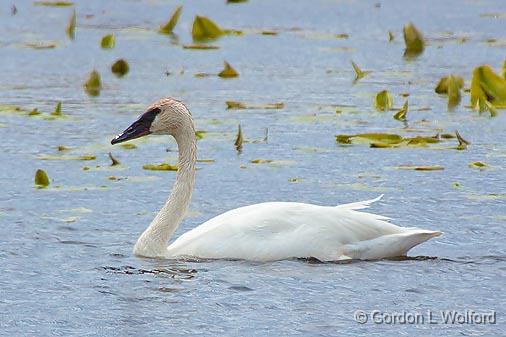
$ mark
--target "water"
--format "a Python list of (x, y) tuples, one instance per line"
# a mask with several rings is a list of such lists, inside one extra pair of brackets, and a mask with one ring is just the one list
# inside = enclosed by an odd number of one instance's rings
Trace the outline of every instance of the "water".
[[(447, 112), (445, 99), (432, 92), (439, 78), (452, 72), (463, 76), (468, 86), (472, 68), (485, 62), (498, 70), (504, 59), (504, 28), (506, 7), (502, 1), (382, 2), (379, 8), (372, 1), (275, 1), (225, 5), (223, 1), (185, 2), (174, 40), (152, 30), (165, 21), (178, 3), (170, 1), (78, 1), (76, 39), (73, 43), (65, 35), (65, 26), (72, 9), (33, 6), (31, 2), (0, 2), (0, 102), (48, 113), (61, 100), (65, 119), (52, 120), (0, 112), (0, 181), (3, 192), (0, 196), (0, 334), (8, 336), (77, 335), (241, 335), (246, 336), (285, 335), (433, 335), (437, 336), (504, 335), (506, 253), (503, 242), (506, 221), (504, 159), (506, 155), (505, 111), (493, 119), (467, 109), (468, 93), (454, 112)], [(207, 132), (199, 144), (199, 158), (215, 160), (200, 163), (195, 190), (189, 213), (176, 236), (226, 210), (256, 202), (278, 200), (333, 204), (369, 199), (385, 192), (386, 197), (371, 210), (392, 217), (397, 224), (442, 230), (445, 234), (412, 250), (407, 260), (326, 264), (298, 260), (263, 263), (232, 261), (169, 261), (136, 258), (130, 253), (134, 242), (162, 204), (174, 179), (174, 172), (143, 171), (142, 164), (176, 160), (175, 143), (160, 136), (136, 141), (137, 150), (109, 146), (110, 139), (125, 128), (151, 102), (167, 94), (184, 100), (193, 113), (197, 129)], [(467, 150), (456, 152), (454, 139), (440, 145), (447, 148), (373, 149), (363, 146), (337, 146), (333, 135), (375, 131), (421, 136), (457, 130), (471, 143)], [(191, 44), (189, 29), (196, 14), (208, 16), (223, 27), (245, 30), (245, 35), (224, 37), (213, 43), (219, 50), (204, 51), (181, 49), (180, 44)], [(431, 310), (440, 324), (359, 324), (353, 319), (356, 310), (424, 314)], [(371, 106), (373, 95), (384, 88), (392, 92), (396, 108), (405, 100), (398, 94), (409, 92), (408, 130), (388, 113), (377, 113)], [(412, 20), (429, 41), (425, 52), (415, 60), (403, 60), (402, 24)], [(496, 312), (497, 324), (442, 324), (439, 310)], [(101, 73), (104, 87), (100, 97), (90, 98), (81, 90), (84, 77), (94, 67)], [(255, 104), (284, 102), (283, 110), (225, 110), (226, 99)], [(239, 79), (195, 78), (195, 72), (219, 73), (225, 59), (240, 73)], [(41, 156), (58, 155), (57, 145), (67, 146), (67, 156), (95, 155), (95, 161), (41, 160)], [(109, 71), (110, 64), (121, 56), (129, 62), (131, 71), (124, 79), (116, 79)], [(53, 181), (48, 189), (34, 189), (33, 176), (37, 167), (45, 170)], [(372, 73), (352, 86), (351, 59)], [(392, 169), (403, 164), (444, 166), (444, 170), (430, 172)], [(238, 122), (242, 125), (246, 141), (241, 155), (237, 155), (233, 145)], [(101, 36), (114, 32), (117, 47), (107, 52), (98, 48)], [(39, 41), (56, 42), (55, 49), (36, 50), (23, 45)], [(483, 161), (491, 167), (481, 171), (467, 167), (471, 161)], [(109, 150), (123, 165), (109, 168)], [(258, 158), (278, 161), (277, 165), (249, 163)], [(278, 30), (278, 36), (259, 35), (260, 30)], [(19, 12), (10, 17), (10, 4), (15, 3)], [(388, 43), (388, 30), (395, 34), (394, 42)], [(344, 32), (348, 40), (333, 37)], [(268, 128), (268, 142), (262, 142)], [(335, 114), (336, 105), (344, 112)]]

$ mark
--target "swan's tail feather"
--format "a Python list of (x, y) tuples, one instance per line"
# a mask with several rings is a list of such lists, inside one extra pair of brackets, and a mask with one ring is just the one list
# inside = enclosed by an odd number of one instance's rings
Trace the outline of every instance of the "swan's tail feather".
[(352, 244), (345, 245), (340, 253), (338, 254), (350, 257), (354, 259), (359, 259), (368, 260), (404, 256), (405, 256), (410, 249), (432, 238), (440, 236), (443, 232), (420, 229), (411, 229), (406, 232), (381, 236), (377, 238)]
[(354, 210), (358, 210), (367, 208), (373, 203), (380, 200), (384, 195), (382, 194), (376, 198), (368, 200), (351, 203), (344, 204), (338, 205), (335, 207), (342, 209)]

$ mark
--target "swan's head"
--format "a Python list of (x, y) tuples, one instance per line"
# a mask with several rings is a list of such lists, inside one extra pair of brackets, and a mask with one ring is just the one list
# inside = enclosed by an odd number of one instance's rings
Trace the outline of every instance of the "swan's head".
[(184, 104), (177, 100), (170, 98), (164, 98), (150, 105), (144, 113), (126, 129), (112, 140), (110, 144), (115, 144), (145, 136), (150, 134), (163, 135), (171, 135), (177, 138), (178, 135), (185, 126), (190, 126), (193, 130), (193, 124), (191, 120), (191, 114)]

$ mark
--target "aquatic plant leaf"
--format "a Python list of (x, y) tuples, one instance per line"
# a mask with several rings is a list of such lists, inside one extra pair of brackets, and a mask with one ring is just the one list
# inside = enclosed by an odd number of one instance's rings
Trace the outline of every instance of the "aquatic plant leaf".
[(394, 168), (399, 169), (410, 170), (425, 171), (429, 171), (444, 170), (444, 167), (437, 165), (429, 166), (431, 165), (425, 165), (421, 166), (415, 165), (401, 165)]
[(52, 49), (56, 48), (57, 44), (54, 42), (49, 42), (39, 41), (41, 42), (29, 43), (25, 43), (25, 46), (34, 49), (42, 50), (47, 49)]
[(506, 78), (506, 59), (505, 59), (502, 66), (501, 73), (502, 76), (505, 80)]
[(119, 59), (113, 63), (111, 67), (111, 72), (118, 77), (122, 77), (128, 73), (129, 71), (129, 66), (127, 62), (123, 59)]
[(403, 32), (405, 44), (405, 56), (415, 56), (423, 52), (424, 48), (424, 40), (422, 35), (412, 23), (406, 23), (403, 28)]
[(472, 168), (476, 168), (481, 170), (485, 169), (489, 167), (488, 165), (484, 163), (479, 161), (475, 161), (468, 164), (468, 167)]
[(38, 169), (35, 174), (34, 181), (35, 185), (39, 188), (43, 188), (49, 185), (49, 179), (45, 171), (41, 169)]
[(198, 130), (196, 132), (195, 130), (195, 135), (197, 139), (203, 139), (206, 132), (207, 131)]
[(39, 160), (74, 160), (87, 161), (91, 161), (96, 159), (96, 156), (90, 155), (73, 156), (55, 155), (40, 155), (36, 157)]
[(115, 166), (120, 165), (120, 163), (117, 159), (113, 157), (111, 152), (109, 152), (108, 155), (111, 161), (112, 162), (110, 166)]
[(383, 90), (376, 94), (374, 104), (375, 108), (380, 111), (385, 111), (391, 109), (393, 105), (393, 101), (391, 96), (387, 90)]
[(364, 134), (346, 135), (336, 135), (336, 142), (343, 144), (351, 144), (353, 140), (364, 140), (369, 143), (374, 142), (378, 142), (388, 144), (398, 144), (404, 139), (400, 136), (395, 134), (381, 133), (362, 133)]
[(288, 182), (293, 183), (298, 183), (302, 181), (304, 179), (298, 178), (290, 178), (289, 177)]
[(185, 49), (205, 50), (211, 50), (220, 49), (218, 48), (220, 47), (211, 45), (195, 44), (191, 44), (189, 45), (183, 45), (182, 47)]
[(115, 44), (115, 40), (114, 35), (110, 34), (109, 34), (102, 37), (100, 45), (102, 49), (110, 49), (114, 48)]
[(230, 65), (229, 63), (225, 61), (224, 64), (224, 68), (218, 75), (219, 77), (226, 78), (231, 78), (238, 77), (239, 75)]
[(467, 145), (468, 145), (471, 143), (463, 138), (462, 137), (458, 131), (455, 131), (455, 135), (457, 139), (458, 143), (458, 144), (455, 149), (460, 150), (462, 150), (467, 149)]
[(439, 81), (435, 89), (435, 92), (439, 94), (448, 94), (448, 83), (450, 76), (452, 76), (452, 80), (457, 83), (457, 88), (462, 89), (464, 85), (464, 81), (463, 78), (457, 75), (451, 75), (443, 77), (439, 80)]
[(134, 149), (138, 147), (134, 144), (130, 143), (124, 143), (120, 145), (122, 148), (130, 150), (130, 149)]
[(55, 105), (55, 110), (49, 115), (56, 116), (60, 116), (62, 115), (61, 110), (61, 102), (57, 102), (56, 107)]
[(403, 106), (393, 117), (394, 119), (404, 121), (406, 120), (406, 116), (408, 109), (408, 101), (406, 100)]
[(239, 123), (238, 128), (238, 130), (234, 144), (234, 145), (236, 149), (239, 153), (242, 151), (242, 147), (243, 139), (241, 126)]
[(388, 31), (388, 42), (393, 42), (395, 38), (392, 32), (390, 31)]
[(84, 84), (84, 89), (87, 94), (91, 96), (97, 96), (100, 94), (101, 86), (101, 81), (99, 73), (94, 69), (89, 74)]
[(178, 6), (172, 14), (169, 20), (165, 25), (161, 26), (160, 27), (159, 32), (164, 34), (168, 34), (172, 33), (174, 28), (178, 21), (182, 10), (182, 6)]
[(460, 93), (460, 89), (463, 85), (463, 82), (461, 77), (459, 80), (459, 76), (449, 75), (447, 81), (448, 86), (447, 90), (448, 98), (448, 109), (450, 110), (452, 109), (460, 103), (461, 97)]
[(255, 164), (267, 164), (272, 162), (272, 160), (260, 159), (253, 159), (255, 160), (250, 160), (250, 163)]
[(226, 3), (229, 4), (237, 4), (247, 2), (247, 0), (227, 0)]
[(67, 24), (66, 29), (66, 33), (68, 37), (72, 40), (76, 39), (75, 38), (75, 34), (76, 18), (76, 12), (74, 9), (73, 12)]
[(471, 103), (472, 107), (476, 107), (479, 100), (488, 101), (496, 107), (506, 107), (506, 80), (493, 72), (493, 70), (487, 65), (483, 65), (473, 69), (470, 89)]
[(29, 112), (28, 116), (36, 116), (42, 114), (37, 110), (39, 109), (35, 108), (30, 112)]
[(64, 7), (73, 6), (74, 4), (73, 2), (65, 1), (35, 1), (33, 4), (36, 6), (43, 6), (60, 7)]
[(177, 171), (178, 167), (177, 165), (171, 165), (167, 163), (163, 163), (159, 164), (144, 164), (142, 168), (146, 170), (163, 171)]
[(227, 109), (234, 109), (238, 110), (249, 109), (283, 109), (284, 107), (284, 103), (280, 102), (276, 103), (258, 104), (253, 104), (251, 105), (240, 102), (234, 101), (226, 101), (225, 103), (227, 107)]
[(193, 23), (192, 30), (192, 37), (194, 41), (203, 41), (215, 39), (220, 37), (224, 33), (214, 22), (207, 18), (202, 16), (196, 16)]
[(355, 82), (359, 80), (364, 77), (370, 73), (370, 71), (363, 71), (359, 68), (357, 64), (352, 61), (352, 66), (355, 72)]

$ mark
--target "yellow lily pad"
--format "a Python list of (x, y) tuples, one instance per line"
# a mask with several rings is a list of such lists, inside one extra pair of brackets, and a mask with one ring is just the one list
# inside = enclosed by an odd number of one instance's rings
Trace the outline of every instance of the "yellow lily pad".
[(203, 41), (212, 40), (220, 37), (224, 33), (214, 22), (207, 18), (202, 16), (196, 16), (193, 23), (192, 30), (192, 37), (194, 41)]
[(474, 168), (482, 170), (487, 168), (489, 167), (488, 165), (484, 163), (479, 161), (475, 161), (468, 164), (468, 165), (470, 168)]
[(72, 40), (76, 39), (75, 38), (75, 34), (76, 18), (76, 12), (74, 9), (73, 12), (67, 24), (66, 29), (66, 33), (68, 37)]
[(185, 49), (205, 50), (211, 50), (220, 49), (218, 48), (220, 47), (211, 45), (195, 44), (191, 44), (189, 45), (183, 45), (182, 47)]
[(160, 27), (159, 32), (164, 34), (168, 34), (172, 33), (174, 28), (178, 21), (182, 10), (182, 6), (178, 6), (172, 14), (168, 22), (164, 25)]
[(230, 65), (229, 63), (225, 61), (224, 64), (224, 68), (218, 75), (219, 77), (226, 78), (231, 78), (238, 77), (239, 75)]
[(357, 64), (352, 61), (352, 66), (355, 72), (355, 77), (354, 82), (356, 82), (370, 73), (370, 71), (363, 71), (359, 68)]
[(458, 143), (458, 144), (455, 148), (455, 149), (460, 150), (465, 150), (470, 143), (470, 142), (466, 140), (462, 137), (458, 131), (455, 132), (455, 133)]
[(384, 111), (389, 110), (391, 109), (393, 105), (393, 101), (391, 96), (387, 90), (383, 90), (376, 94), (374, 104), (375, 108), (380, 111)]
[(443, 77), (439, 80), (439, 81), (435, 89), (435, 92), (439, 94), (448, 94), (448, 83), (450, 76), (452, 77), (452, 81), (456, 83), (458, 88), (462, 89), (464, 85), (464, 81), (463, 78), (457, 75), (451, 75)]
[(125, 143), (121, 144), (121, 147), (125, 149), (129, 149), (128, 150), (137, 148), (137, 146), (133, 144), (129, 143)]
[(91, 161), (96, 159), (96, 156), (90, 155), (71, 156), (53, 155), (40, 155), (36, 157), (36, 158), (40, 160), (74, 160), (87, 161)]
[(397, 169), (409, 170), (424, 171), (429, 171), (444, 170), (444, 167), (437, 165), (432, 165), (434, 166), (428, 165), (424, 165), (420, 166), (416, 165), (402, 165), (394, 167)]
[(115, 40), (114, 35), (110, 34), (109, 34), (102, 37), (100, 45), (102, 49), (110, 49), (114, 48), (115, 44)]
[(470, 91), (471, 99), (471, 105), (476, 108), (479, 99), (490, 102), (494, 107), (506, 108), (506, 80), (493, 72), (493, 70), (487, 65), (483, 65), (478, 67), (473, 70), (472, 75)]
[(144, 164), (142, 168), (146, 170), (163, 171), (177, 171), (178, 167), (177, 165), (171, 165), (167, 163), (163, 163), (159, 164)]
[(35, 185), (39, 188), (43, 188), (49, 185), (49, 179), (45, 171), (41, 169), (38, 169), (35, 174), (34, 181)]
[(97, 96), (100, 94), (101, 86), (101, 81), (99, 73), (95, 70), (94, 70), (89, 73), (89, 74), (84, 84), (84, 89), (87, 94), (91, 96)]
[(62, 115), (61, 110), (61, 102), (57, 102), (56, 107), (55, 105), (55, 110), (49, 115), (56, 116), (60, 116)]
[(457, 76), (451, 75), (449, 75), (448, 78), (447, 82), (448, 86), (447, 90), (448, 98), (448, 108), (449, 110), (453, 109), (456, 105), (458, 105), (461, 99), (460, 90), (461, 87), (463, 86), (462, 79)]
[(393, 118), (397, 120), (404, 121), (406, 120), (406, 116), (408, 109), (408, 101), (406, 100), (403, 106), (393, 117)]
[(227, 109), (235, 109), (239, 110), (248, 109), (283, 109), (285, 104), (281, 102), (277, 103), (257, 104), (246, 104), (241, 102), (233, 101), (226, 101), (225, 103), (227, 107)]
[(422, 35), (412, 23), (406, 23), (403, 28), (403, 32), (405, 44), (405, 51), (404, 56), (415, 56), (423, 52), (424, 48), (424, 40)]
[(129, 66), (127, 62), (123, 59), (119, 59), (113, 63), (111, 67), (111, 72), (118, 77), (122, 77), (128, 73), (129, 71)]

